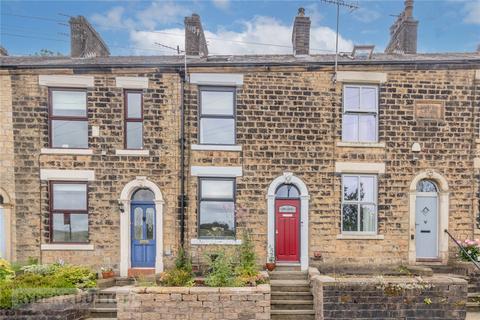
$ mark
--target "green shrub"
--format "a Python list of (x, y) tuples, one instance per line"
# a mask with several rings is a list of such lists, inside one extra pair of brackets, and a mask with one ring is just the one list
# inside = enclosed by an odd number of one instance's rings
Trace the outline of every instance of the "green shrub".
[(0, 259), (0, 281), (9, 279), (14, 277), (15, 273), (11, 266), (9, 262), (3, 259)]
[(240, 277), (255, 277), (258, 273), (256, 262), (256, 255), (254, 250), (254, 246), (250, 236), (249, 232), (245, 231), (244, 230), (242, 238), (242, 243), (239, 249), (239, 262), (236, 268), (236, 274)]
[(88, 268), (80, 266), (69, 265), (65, 265), (58, 268), (52, 276), (60, 280), (63, 279), (69, 283), (73, 284), (76, 287), (80, 289), (92, 288), (96, 286), (96, 278), (95, 274), (91, 272)]
[(459, 255), (461, 260), (466, 261), (470, 261), (470, 257), (475, 261), (480, 261), (480, 240), (478, 239), (473, 240), (467, 239), (462, 243), (462, 245), (463, 249), (468, 253), (468, 255), (462, 250), (459, 250)]
[(210, 255), (209, 272), (205, 280), (205, 285), (212, 287), (231, 287), (236, 285), (237, 283), (231, 257), (225, 254), (225, 252), (219, 252), (214, 255)]
[(189, 287), (194, 285), (194, 281), (193, 276), (191, 259), (187, 256), (183, 248), (180, 248), (178, 255), (175, 261), (175, 268), (167, 271), (161, 274), (160, 281), (164, 286), (175, 286), (173, 287), (181, 286), (185, 286)]
[(37, 264), (33, 264), (31, 265), (27, 265), (20, 268), (20, 270), (24, 273), (30, 273), (42, 275), (50, 275), (55, 273), (61, 267), (57, 264), (47, 264), (43, 265)]

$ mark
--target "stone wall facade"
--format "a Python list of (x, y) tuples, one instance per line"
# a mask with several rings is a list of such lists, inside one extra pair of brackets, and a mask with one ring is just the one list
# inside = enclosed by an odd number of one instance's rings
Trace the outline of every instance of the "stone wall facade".
[(87, 292), (77, 294), (61, 296), (43, 299), (16, 309), (0, 310), (0, 318), (3, 320), (37, 320), (41, 319), (52, 320), (63, 320), (67, 319), (76, 320), (84, 319), (88, 314), (94, 299), (94, 295)]
[(318, 272), (312, 268), (309, 273), (312, 289), (316, 314), (316, 319), (322, 320), (339, 319), (447, 319), (464, 320), (466, 315), (467, 281), (462, 279), (445, 276), (439, 276), (419, 278), (408, 277), (362, 278), (356, 277), (334, 278), (326, 276), (320, 276)]
[(265, 284), (255, 287), (233, 288), (216, 288), (198, 287), (186, 288), (164, 287), (156, 287), (121, 289), (116, 296), (118, 309), (117, 316), (118, 320), (149, 319), (188, 319), (192, 320), (211, 319), (223, 320), (228, 319), (237, 319), (266, 320), (270, 319), (270, 286)]
[[(206, 252), (232, 248), (221, 243), (201, 244), (190, 240), (198, 238), (198, 177), (191, 175), (191, 166), (242, 167), (242, 176), (236, 178), (236, 192), (237, 222), (237, 239), (246, 228), (251, 231), (260, 265), (266, 262), (268, 230), (267, 190), (274, 179), (289, 171), (305, 183), (309, 195), (308, 256), (311, 265), (323, 263), (340, 264), (410, 264), (412, 250), (410, 200), (412, 182), (421, 172), (443, 177), (448, 183), (448, 190), (442, 190), (449, 198), (447, 229), (458, 239), (472, 238), (477, 231), (475, 219), (478, 215), (478, 166), (479, 110), (474, 105), (479, 102), (480, 82), (474, 78), (479, 65), (435, 63), (418, 65), (414, 63), (386, 64), (340, 66), (340, 71), (386, 74), (386, 80), (379, 84), (378, 143), (360, 145), (342, 144), (342, 96), (344, 81), (332, 82), (333, 68), (314, 65), (309, 66), (235, 67), (191, 67), (188, 72), (233, 73), (243, 75), (243, 84), (236, 87), (236, 140), (242, 151), (192, 150), (192, 144), (198, 144), (198, 85), (185, 84), (186, 178), (187, 207), (186, 214), (186, 248), (192, 255), (194, 264), (203, 265)], [(179, 145), (181, 90), (181, 77), (174, 69), (168, 71), (152, 68), (92, 68), (81, 70), (82, 75), (94, 76), (94, 86), (88, 89), (89, 146), (92, 155), (56, 154), (41, 151), (48, 147), (48, 88), (39, 84), (39, 75), (71, 75), (81, 72), (74, 67), (70, 69), (34, 69), (2, 70), (2, 89), (10, 87), (13, 122), (15, 184), (8, 182), (8, 188), (15, 188), (15, 231), (18, 236), (15, 248), (17, 260), (26, 261), (30, 256), (47, 263), (60, 259), (73, 263), (88, 264), (95, 268), (106, 265), (119, 269), (120, 253), (120, 194), (127, 183), (141, 176), (156, 184), (164, 197), (163, 246), (165, 265), (169, 266), (180, 243), (178, 207), (180, 163)], [(94, 251), (42, 250), (42, 245), (50, 242), (48, 181), (40, 180), (41, 169), (94, 170), (96, 180), (89, 182), (89, 239)], [(370, 238), (341, 238), (341, 174), (335, 169), (338, 162), (373, 163), (384, 165), (386, 171), (378, 174), (378, 236)], [(123, 89), (114, 85), (117, 76), (148, 77), (149, 86), (144, 91), (145, 127), (144, 140), (149, 156), (116, 155), (116, 150), (123, 149)], [(414, 111), (422, 102), (439, 106), (441, 117), (437, 119), (420, 119)], [(457, 250), (454, 243), (447, 239), (447, 258), (453, 259)], [(421, 144), (421, 152), (412, 152), (413, 143)], [(93, 127), (99, 128), (99, 135), (93, 135)]]

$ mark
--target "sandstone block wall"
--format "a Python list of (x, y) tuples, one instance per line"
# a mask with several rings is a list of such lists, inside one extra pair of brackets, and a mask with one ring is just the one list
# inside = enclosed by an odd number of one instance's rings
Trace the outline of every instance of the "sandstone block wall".
[(237, 319), (266, 320), (270, 319), (270, 285), (259, 285), (255, 287), (233, 288), (212, 288), (200, 287), (184, 288), (164, 287), (128, 288), (118, 292), (116, 296), (118, 312), (116, 317), (120, 320), (149, 319), (186, 319), (193, 320), (216, 319), (220, 320)]
[(467, 281), (462, 279), (443, 276), (425, 277), (421, 279), (410, 277), (360, 278), (356, 277), (334, 278), (326, 276), (320, 276), (317, 271), (309, 270), (310, 278), (316, 313), (316, 319), (328, 320), (333, 319), (423, 319), (441, 319), (462, 320), (466, 317)]

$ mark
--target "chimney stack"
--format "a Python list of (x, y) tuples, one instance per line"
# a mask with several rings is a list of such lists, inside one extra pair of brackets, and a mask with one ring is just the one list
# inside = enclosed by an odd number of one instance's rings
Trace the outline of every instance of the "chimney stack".
[(0, 46), (0, 56), (8, 56), (8, 51), (2, 46)]
[(98, 57), (105, 57), (110, 55), (109, 49), (101, 37), (83, 15), (77, 17), (73, 17), (69, 20), (71, 32), (71, 57), (85, 58)]
[(413, 54), (417, 52), (417, 38), (418, 20), (413, 19), (413, 0), (405, 0), (405, 9), (400, 15), (395, 22), (390, 28), (390, 41), (384, 53), (394, 53)]
[(202, 25), (200, 20), (200, 16), (195, 13), (188, 17), (185, 17), (184, 21), (185, 31), (185, 50), (187, 56), (195, 56), (204, 57), (208, 56), (208, 49)]
[(311, 23), (310, 18), (305, 16), (305, 8), (299, 8), (297, 16), (295, 18), (293, 28), (292, 37), (293, 53), (295, 56), (304, 55), (309, 55), (310, 30)]

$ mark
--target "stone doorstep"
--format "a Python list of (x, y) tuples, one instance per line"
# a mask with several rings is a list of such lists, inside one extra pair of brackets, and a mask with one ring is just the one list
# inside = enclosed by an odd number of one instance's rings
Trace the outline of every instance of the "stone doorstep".
[(143, 269), (137, 268), (131, 268), (129, 269), (128, 270), (128, 277), (145, 276), (151, 275), (155, 275), (155, 269), (153, 268), (148, 268)]

